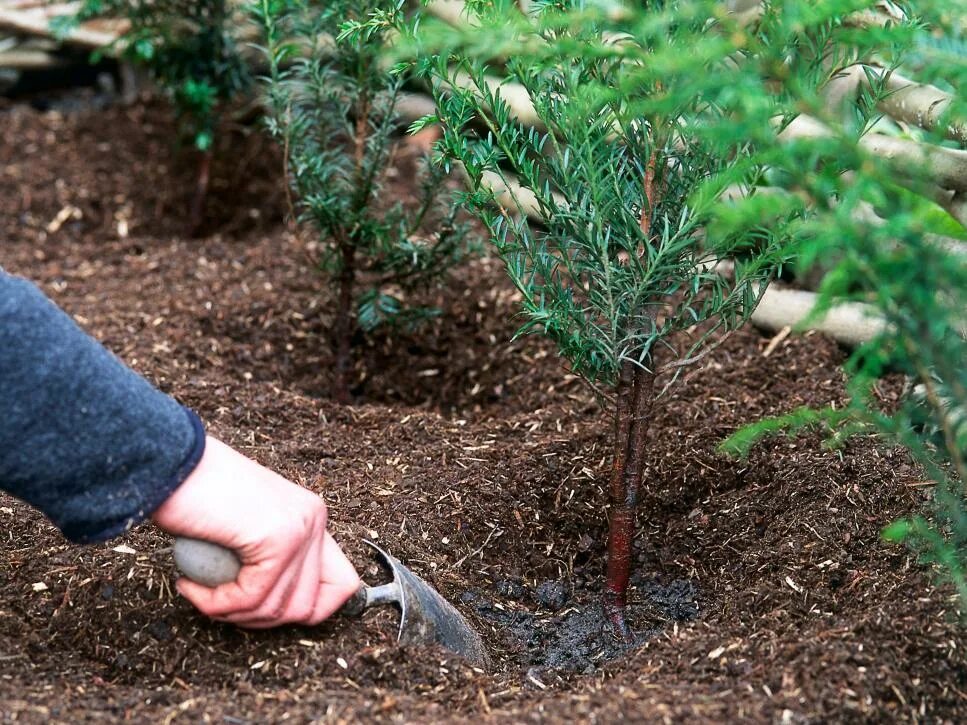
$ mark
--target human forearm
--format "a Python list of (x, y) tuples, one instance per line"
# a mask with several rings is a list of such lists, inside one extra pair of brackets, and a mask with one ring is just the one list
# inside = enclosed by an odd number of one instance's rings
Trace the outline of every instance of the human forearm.
[(334, 613), (359, 585), (359, 576), (327, 530), (327, 510), (319, 496), (277, 475), (219, 441), (206, 439), (199, 418), (138, 376), (75, 325), (33, 285), (0, 272), (0, 399), (7, 407), (0, 415), (0, 487), (42, 510), (74, 542), (107, 540), (150, 516), (167, 532), (218, 543), (237, 552), (242, 564), (237, 581), (211, 589), (181, 578), (178, 589), (205, 614), (246, 627), (269, 627), (289, 623), (315, 624)]
[(198, 417), (147, 383), (85, 333), (33, 285), (0, 271), (0, 397), (5, 407), (0, 419), (0, 487), (42, 510), (74, 542), (102, 541), (118, 534), (149, 516), (194, 469), (204, 450), (204, 433)]

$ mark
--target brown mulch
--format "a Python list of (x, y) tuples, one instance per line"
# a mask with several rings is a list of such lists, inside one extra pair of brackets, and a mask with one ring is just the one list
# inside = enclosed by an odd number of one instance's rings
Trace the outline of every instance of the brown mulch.
[[(497, 721), (756, 721), (960, 722), (967, 713), (967, 645), (951, 593), (901, 549), (880, 542), (881, 527), (922, 504), (929, 490), (905, 455), (861, 438), (832, 451), (813, 435), (759, 444), (747, 461), (731, 461), (714, 450), (723, 437), (744, 423), (796, 407), (843, 402), (842, 351), (822, 336), (790, 337), (764, 356), (768, 340), (751, 328), (737, 334), (681, 379), (656, 408), (637, 548), (636, 601), (647, 601), (654, 586), (685, 582), (696, 594), (697, 618), (648, 608), (635, 625), (654, 634), (641, 648), (583, 673), (528, 667), (509, 633), (468, 605), (474, 597), (550, 621), (555, 615), (529, 594), (509, 596), (507, 582), (530, 594), (547, 581), (565, 583), (575, 607), (590, 606), (601, 581), (610, 421), (581, 383), (568, 374), (550, 347), (535, 338), (512, 342), (516, 297), (493, 259), (470, 262), (436, 297), (448, 313), (416, 333), (383, 333), (363, 344), (357, 357), (357, 404), (344, 408), (329, 401), (329, 290), (310, 262), (311, 245), (287, 227), (277, 152), (252, 129), (231, 129), (222, 137), (204, 238), (182, 237), (192, 163), (173, 161), (170, 120), (163, 108), (150, 104), (63, 117), (15, 109), (4, 114), (0, 161), (0, 266), (33, 279), (87, 329), (136, 369), (198, 411), (213, 433), (327, 498), (333, 532), (362, 566), (369, 560), (359, 540), (374, 537), (463, 608), (486, 636), (496, 671), (480, 673), (441, 651), (396, 648), (392, 612), (369, 612), (362, 621), (335, 620), (318, 628), (249, 633), (207, 622), (173, 593), (169, 540), (149, 525), (100, 547), (70, 547), (40, 515), (6, 496), (0, 502), (0, 698), (4, 720), (79, 722), (99, 720), (247, 722), (492, 720)], [(386, 192), (406, 199), (409, 173), (391, 178)], [(896, 381), (882, 385), (882, 399), (892, 401), (901, 387)]]

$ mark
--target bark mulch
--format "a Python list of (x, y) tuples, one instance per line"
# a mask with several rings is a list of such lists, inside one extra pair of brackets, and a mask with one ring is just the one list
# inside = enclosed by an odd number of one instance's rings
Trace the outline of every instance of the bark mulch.
[[(958, 722), (967, 714), (967, 659), (953, 594), (903, 550), (881, 543), (881, 527), (922, 504), (930, 490), (905, 455), (863, 438), (831, 451), (814, 435), (762, 443), (746, 461), (732, 461), (715, 452), (724, 435), (764, 415), (843, 401), (842, 351), (822, 336), (789, 337), (766, 356), (768, 339), (752, 329), (739, 332), (687, 374), (655, 407), (638, 533), (631, 622), (643, 638), (639, 648), (622, 652), (601, 628), (597, 596), (601, 584), (611, 421), (548, 346), (535, 338), (512, 342), (516, 296), (493, 259), (472, 261), (436, 294), (448, 313), (421, 330), (381, 334), (359, 346), (352, 407), (329, 401), (329, 289), (310, 261), (313, 245), (285, 225), (286, 202), (275, 150), (252, 129), (228, 129), (216, 160), (204, 237), (182, 237), (193, 164), (173, 161), (170, 117), (151, 104), (64, 116), (14, 108), (4, 113), (0, 160), (0, 266), (32, 279), (124, 361), (198, 411), (211, 431), (263, 463), (326, 496), (333, 531), (368, 577), (377, 575), (360, 540), (372, 537), (439, 588), (479, 626), (493, 655), (495, 671), (480, 673), (441, 651), (397, 648), (393, 611), (368, 612), (362, 621), (334, 620), (318, 628), (249, 633), (206, 621), (174, 594), (168, 538), (148, 525), (100, 547), (71, 547), (40, 515), (6, 496), (0, 505), (0, 699), (4, 719), (33, 722), (138, 721), (239, 723), (277, 721), (617, 721), (753, 721)], [(407, 199), (409, 173), (388, 179), (387, 193)], [(880, 391), (885, 403), (899, 395), (900, 382), (887, 381)]]

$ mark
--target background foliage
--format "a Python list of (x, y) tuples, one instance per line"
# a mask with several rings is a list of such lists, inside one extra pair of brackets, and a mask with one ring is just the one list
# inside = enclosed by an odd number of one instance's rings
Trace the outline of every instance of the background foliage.
[(61, 28), (99, 16), (125, 17), (131, 24), (119, 41), (117, 50), (132, 62), (144, 66), (173, 100), (187, 135), (199, 150), (206, 151), (211, 147), (216, 126), (218, 105), (233, 98), (248, 87), (251, 79), (249, 70), (240, 53), (240, 43), (237, 38), (238, 18), (231, 0), (84, 0), (75, 16), (61, 18)]
[[(965, 119), (964, 89), (967, 78), (967, 48), (963, 36), (967, 4), (918, 2), (905, 9), (907, 20), (876, 30), (888, 42), (875, 59), (887, 72), (931, 81), (954, 97), (939, 121), (929, 129), (876, 117), (860, 123), (857, 107), (875, 108), (892, 97), (887, 84), (876, 82), (839, 116), (819, 98), (811, 99), (810, 110), (835, 130), (829, 138), (796, 140), (796, 156), (806, 162), (799, 166), (781, 163), (781, 156), (772, 154), (773, 178), (810, 202), (793, 238), (800, 268), (836, 260), (820, 285), (818, 314), (841, 302), (862, 302), (871, 315), (886, 322), (879, 336), (854, 351), (845, 366), (849, 381), (850, 404), (846, 409), (799, 410), (780, 419), (764, 421), (739, 432), (724, 444), (724, 449), (741, 454), (763, 435), (818, 427), (828, 432), (832, 444), (841, 445), (853, 434), (876, 434), (889, 444), (905, 447), (935, 485), (927, 510), (884, 529), (887, 540), (907, 542), (926, 561), (938, 564), (955, 586), (967, 612), (967, 509), (964, 486), (967, 476), (967, 247), (957, 241), (965, 237), (962, 223), (934, 202), (937, 170), (929, 157), (898, 169), (896, 160), (864, 150), (861, 141), (872, 130), (897, 138), (921, 140), (946, 149), (962, 149), (965, 139), (956, 129)], [(903, 373), (909, 382), (908, 393), (894, 410), (878, 402), (877, 383), (887, 373)], [(739, 209), (731, 212), (751, 223), (754, 209)]]
[[(391, 73), (383, 58), (389, 36), (401, 33), (408, 22), (402, 3), (384, 0), (335, 1), (322, 4), (293, 0), (262, 0), (248, 6), (252, 16), (264, 31), (268, 72), (264, 80), (269, 132), (283, 147), (299, 221), (315, 230), (324, 251), (319, 264), (340, 287), (334, 325), (337, 342), (337, 366), (347, 365), (348, 339), (357, 325), (366, 332), (384, 323), (414, 323), (438, 311), (410, 304), (412, 292), (437, 281), (466, 254), (468, 247), (467, 226), (458, 219), (459, 207), (448, 186), (445, 171), (422, 160), (414, 182), (416, 203), (384, 199), (381, 185), (392, 158), (401, 126), (396, 110), (406, 75)], [(356, 32), (353, 20), (379, 17), (381, 25), (365, 32)]]

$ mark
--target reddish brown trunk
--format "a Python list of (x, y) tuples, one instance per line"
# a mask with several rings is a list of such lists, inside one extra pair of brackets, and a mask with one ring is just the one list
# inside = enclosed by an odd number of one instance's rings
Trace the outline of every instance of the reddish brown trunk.
[(648, 207), (643, 209), (640, 221), (640, 228), (644, 237), (648, 239), (650, 232), (652, 219), (654, 214), (655, 195), (654, 184), (655, 175), (656, 153), (653, 152), (647, 164), (646, 170), (643, 182), (643, 189), (645, 201)]
[(351, 362), (351, 347), (354, 324), (353, 315), (353, 286), (355, 275), (355, 247), (350, 243), (344, 241), (341, 245), (342, 265), (338, 280), (338, 296), (336, 313), (333, 330), (335, 347), (334, 382), (334, 398), (338, 403), (347, 404), (351, 402), (350, 388)]
[(649, 416), (654, 394), (654, 375), (627, 361), (623, 366), (618, 384), (615, 423), (615, 451), (610, 487), (610, 512), (606, 585), (603, 597), (605, 612), (614, 629), (615, 635), (630, 642), (632, 634), (625, 619), (625, 611), (632, 564), (638, 497), (644, 472), (644, 448)]
[(199, 162), (195, 188), (190, 206), (188, 218), (188, 229), (187, 233), (189, 237), (195, 236), (201, 227), (210, 179), (212, 156), (212, 150), (202, 152)]
[[(632, 562), (638, 498), (644, 473), (644, 455), (645, 441), (654, 394), (654, 373), (625, 360), (622, 365), (616, 392), (614, 459), (610, 487), (610, 504), (608, 554), (605, 591), (603, 595), (604, 610), (616, 636), (631, 643), (633, 636), (625, 617)], [(653, 151), (647, 162), (643, 182), (643, 198), (640, 228), (644, 240), (639, 250), (639, 257), (645, 254), (644, 244), (649, 243), (656, 201), (655, 183), (657, 151)]]

